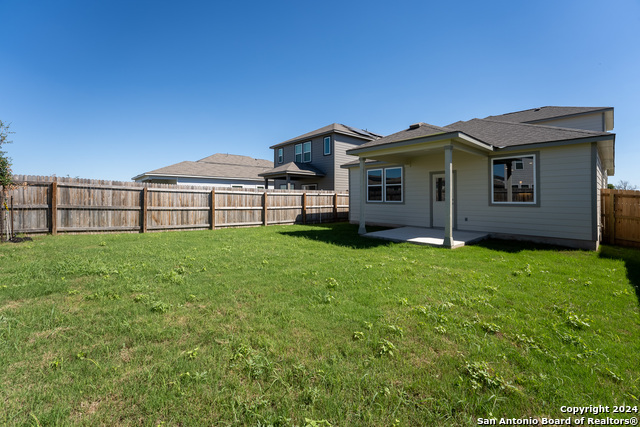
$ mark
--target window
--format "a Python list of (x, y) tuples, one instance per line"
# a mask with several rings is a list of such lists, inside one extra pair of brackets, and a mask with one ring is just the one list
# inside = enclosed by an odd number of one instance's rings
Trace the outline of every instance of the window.
[(300, 187), (304, 190), (317, 190), (317, 184), (305, 184)]
[(297, 162), (301, 163), (302, 161), (302, 144), (296, 144), (295, 147), (295, 162)]
[(367, 171), (367, 201), (372, 202), (403, 202), (402, 185), (403, 173), (401, 167), (392, 167), (394, 168), (372, 169)]
[(331, 153), (331, 137), (328, 136), (324, 138), (323, 146), (324, 144), (324, 155), (330, 155)]
[(287, 184), (280, 184), (279, 187), (279, 189), (287, 189)]
[(436, 178), (436, 200), (437, 202), (441, 202), (446, 201), (445, 184), (445, 178), (441, 177), (437, 177), (439, 178)]
[(495, 158), (491, 160), (492, 180), (492, 189), (491, 202), (497, 204), (535, 204), (537, 201), (536, 190), (536, 155), (527, 155), (522, 157)]
[(283, 163), (283, 148), (278, 148), (277, 154), (278, 158), (278, 164)]
[(384, 169), (385, 181), (385, 201), (390, 202), (402, 202), (402, 167), (397, 167), (395, 168), (388, 168)]
[(295, 145), (295, 162), (306, 163), (311, 162), (311, 141)]
[(367, 201), (382, 201), (382, 195), (383, 191), (382, 186), (382, 181), (383, 169), (375, 169), (373, 170), (367, 170)]

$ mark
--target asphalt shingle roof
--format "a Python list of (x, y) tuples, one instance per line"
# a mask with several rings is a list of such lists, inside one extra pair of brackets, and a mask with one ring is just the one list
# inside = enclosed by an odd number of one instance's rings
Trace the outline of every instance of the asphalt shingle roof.
[(274, 145), (270, 147), (271, 149), (283, 146), (294, 142), (311, 139), (312, 138), (323, 134), (334, 133), (340, 133), (365, 140), (373, 140), (382, 136), (366, 130), (364, 130), (336, 123), (331, 124), (315, 130), (285, 141)]
[(147, 172), (141, 175), (191, 176), (225, 178), (238, 178), (258, 180), (262, 179), (259, 174), (273, 167), (273, 161), (261, 159), (256, 159), (246, 156), (223, 154), (215, 154), (198, 161), (185, 161)]
[(505, 121), (522, 123), (533, 122), (540, 120), (544, 120), (594, 112), (608, 110), (612, 110), (612, 107), (573, 107), (551, 106), (542, 107), (531, 109), (500, 115), (486, 117), (486, 119), (493, 120)]
[(325, 173), (308, 163), (289, 162), (261, 173), (260, 176), (264, 177), (269, 176), (277, 176), (281, 175), (283, 176), (288, 174), (295, 175), (325, 176)]
[(603, 132), (599, 132), (542, 125), (485, 119), (474, 119), (467, 121), (459, 121), (443, 127), (436, 126), (425, 123), (414, 125), (407, 129), (361, 145), (352, 150), (359, 150), (364, 148), (377, 147), (398, 142), (456, 132), (461, 132), (475, 139), (498, 148), (547, 142), (562, 141), (601, 136), (609, 136), (614, 134)]

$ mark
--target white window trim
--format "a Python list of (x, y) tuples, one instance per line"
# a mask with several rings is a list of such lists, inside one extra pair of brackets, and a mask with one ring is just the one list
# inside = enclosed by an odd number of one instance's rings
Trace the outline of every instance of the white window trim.
[[(303, 160), (302, 143), (298, 143), (300, 144), (295, 144), (294, 149), (294, 161), (300, 163), (302, 163)], [(299, 146), (300, 150), (300, 161), (298, 161), (298, 155), (297, 150)]]
[[(311, 148), (312, 144), (311, 141), (307, 141), (307, 142), (302, 143), (302, 163), (310, 163), (312, 159), (311, 152)], [(305, 150), (305, 146), (308, 146), (309, 150), (308, 149), (309, 157), (309, 161), (305, 160), (305, 154), (308, 152), (306, 151)]]
[[(383, 181), (383, 185), (384, 189), (383, 193), (383, 199), (385, 203), (403, 203), (404, 199), (404, 172), (401, 166), (394, 167), (384, 168)], [(386, 183), (386, 177), (388, 169), (400, 169), (400, 201), (394, 201), (386, 200), (387, 192), (386, 187), (390, 185)], [(398, 185), (396, 184), (390, 184), (393, 185)]]
[[(383, 203), (385, 198), (384, 191), (384, 170), (381, 168), (377, 168), (373, 169), (367, 169), (366, 177), (367, 181), (366, 190), (366, 198), (368, 203)], [(373, 172), (376, 171), (381, 171), (381, 183), (378, 185), (373, 185), (369, 184), (369, 172)], [(369, 187), (377, 187), (381, 187), (381, 200), (369, 200)]]
[[(492, 205), (519, 205), (530, 206), (537, 205), (538, 200), (537, 196), (539, 189), (539, 185), (537, 185), (537, 155), (532, 153), (530, 154), (522, 154), (520, 155), (516, 154), (509, 156), (499, 157), (495, 157), (491, 158), (490, 167), (490, 174), (491, 202)], [(534, 162), (533, 167), (533, 202), (496, 202), (494, 198), (494, 185), (493, 180), (494, 160), (510, 159), (519, 158), (524, 158), (527, 157), (532, 157)]]
[[(330, 136), (326, 136), (323, 140), (323, 155), (328, 156), (326, 155), (331, 155), (332, 148), (331, 145), (332, 140)], [(327, 139), (328, 141), (328, 145), (327, 144)], [(328, 151), (327, 152), (327, 147), (328, 147)]]
[[(400, 166), (393, 166), (395, 167), (381, 168), (367, 169), (366, 180), (367, 178), (366, 193), (366, 199), (368, 203), (404, 203), (404, 168)], [(386, 200), (387, 196), (387, 186), (394, 185), (398, 184), (392, 184), (388, 185), (386, 182), (386, 175), (388, 169), (400, 169), (400, 200)], [(368, 182), (368, 174), (373, 171), (381, 171), (381, 178), (382, 180), (379, 186), (381, 187), (382, 199), (380, 200), (369, 200), (369, 187), (378, 187), (378, 185), (370, 185)]]

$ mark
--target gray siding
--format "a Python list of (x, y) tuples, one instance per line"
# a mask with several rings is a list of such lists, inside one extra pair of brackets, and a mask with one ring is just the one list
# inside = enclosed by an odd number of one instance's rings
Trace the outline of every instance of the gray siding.
[[(489, 158), (455, 150), (453, 156), (453, 167), (457, 175), (455, 199), (458, 229), (522, 235), (592, 241), (593, 224), (591, 163), (592, 159), (590, 143), (541, 149), (538, 153), (537, 160), (540, 172), (538, 194), (540, 206), (490, 205), (490, 162)], [(411, 165), (404, 165), (404, 204), (367, 203), (365, 209), (366, 222), (371, 223), (428, 227), (430, 223), (430, 192), (429, 173), (444, 171), (444, 153), (412, 159)], [(359, 216), (359, 171), (357, 167), (350, 169), (350, 220), (357, 223)], [(509, 152), (508, 155), (529, 154), (531, 151)]]
[(602, 228), (601, 207), (601, 194), (600, 190), (607, 187), (608, 180), (606, 172), (604, 170), (599, 153), (596, 149), (595, 151), (596, 157), (596, 177), (597, 207), (597, 237), (600, 242), (602, 238)]
[(596, 113), (592, 114), (588, 114), (575, 117), (550, 120), (536, 122), (536, 124), (551, 126), (586, 130), (603, 132), (605, 131), (604, 120), (604, 113)]
[[(345, 135), (333, 133), (315, 137), (305, 141), (311, 141), (311, 164), (326, 174), (326, 176), (319, 178), (314, 178), (292, 181), (296, 189), (300, 189), (302, 184), (318, 184), (318, 189), (325, 190), (331, 190), (344, 191), (348, 190), (348, 171), (340, 168), (340, 165), (357, 160), (357, 156), (351, 156), (346, 154), (346, 150), (353, 148), (367, 141)], [(283, 164), (295, 161), (295, 146), (298, 142), (279, 147), (283, 149)], [(324, 137), (329, 136), (332, 138), (332, 150), (330, 155), (324, 155)], [(278, 148), (274, 148), (274, 166), (277, 167), (281, 164), (277, 163), (277, 154)], [(276, 180), (276, 189), (281, 184), (285, 184), (285, 180)]]
[(346, 154), (347, 150), (354, 148), (368, 141), (366, 141), (348, 136), (339, 134), (334, 134), (333, 139), (332, 154), (334, 159), (335, 181), (335, 189), (339, 191), (345, 191), (349, 189), (349, 174), (348, 170), (341, 168), (341, 165), (358, 160), (358, 157)]

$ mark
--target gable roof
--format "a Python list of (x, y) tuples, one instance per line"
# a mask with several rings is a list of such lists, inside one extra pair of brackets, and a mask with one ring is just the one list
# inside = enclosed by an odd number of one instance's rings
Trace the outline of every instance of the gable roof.
[(568, 117), (599, 112), (613, 111), (613, 107), (574, 107), (552, 106), (545, 106), (521, 111), (486, 117), (485, 119), (523, 123), (532, 123), (537, 121)]
[(247, 156), (224, 154), (219, 153), (196, 161), (185, 161), (143, 173), (132, 178), (134, 180), (147, 176), (190, 177), (227, 179), (250, 180), (254, 180), (259, 181), (263, 179), (258, 174), (270, 169), (273, 165), (273, 161), (261, 159), (255, 159)]
[(515, 146), (549, 142), (575, 140), (586, 138), (606, 136), (611, 136), (611, 133), (548, 126), (483, 119), (474, 119), (464, 122), (457, 122), (451, 125), (445, 126), (445, 128), (454, 131), (462, 132), (479, 140), (500, 148)]
[(274, 145), (270, 146), (271, 149), (276, 148), (296, 142), (307, 140), (320, 135), (334, 133), (338, 133), (365, 140), (371, 140), (382, 137), (380, 135), (364, 130), (336, 123), (331, 124), (315, 130), (296, 137)]

